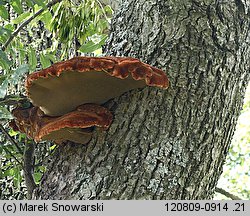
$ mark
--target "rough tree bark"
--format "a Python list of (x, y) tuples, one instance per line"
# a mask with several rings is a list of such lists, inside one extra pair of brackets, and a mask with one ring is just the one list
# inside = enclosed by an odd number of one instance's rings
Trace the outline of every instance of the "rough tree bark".
[(71, 144), (60, 146), (51, 159), (47, 171), (42, 180), (40, 187), (36, 192), (35, 198), (50, 199), (206, 199), (212, 198), (232, 138), (239, 113), (242, 106), (245, 89), (249, 80), (250, 58), (250, 20), (249, 3), (238, 0), (219, 1), (211, 0), (190, 0), (186, 1), (178, 0), (132, 0), (124, 1), (113, 20), (110, 37), (106, 47), (107, 53), (112, 55), (137, 57), (146, 62), (167, 71), (172, 86), (167, 90), (161, 90), (149, 87), (129, 92), (105, 104), (114, 113), (114, 122), (107, 132), (96, 131), (94, 136), (90, 143), (86, 146)]

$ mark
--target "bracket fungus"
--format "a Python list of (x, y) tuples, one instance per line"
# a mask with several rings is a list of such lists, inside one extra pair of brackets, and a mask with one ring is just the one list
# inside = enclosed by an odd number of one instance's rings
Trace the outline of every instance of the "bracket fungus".
[(78, 143), (87, 144), (91, 138), (93, 128), (98, 127), (104, 130), (108, 129), (112, 121), (112, 115), (110, 111), (100, 105), (113, 98), (117, 97), (130, 90), (143, 87), (147, 85), (163, 88), (167, 88), (169, 84), (166, 74), (161, 70), (144, 63), (137, 59), (126, 57), (75, 57), (75, 58), (54, 64), (48, 68), (31, 74), (26, 78), (26, 88), (27, 94), (34, 107), (23, 109), (19, 107), (15, 108), (12, 113), (15, 118), (10, 124), (14, 130), (18, 130), (25, 133), (37, 142), (41, 140), (53, 140), (57, 143), (68, 140)]
[(53, 116), (60, 116), (72, 111), (79, 105), (89, 103), (102, 104), (111, 99), (117, 97), (130, 90), (147, 86), (154, 86), (163, 88), (167, 88), (169, 84), (168, 80), (164, 72), (161, 70), (144, 63), (137, 59), (125, 57), (74, 57), (76, 58), (54, 64), (48, 68), (31, 74), (28, 77), (26, 81), (26, 88), (28, 96), (33, 104), (39, 107), (46, 115)]
[(68, 113), (59, 117), (51, 117), (44, 114), (38, 107), (34, 107), (23, 109), (19, 107), (15, 108), (12, 112), (14, 119), (10, 122), (10, 126), (14, 129), (27, 134), (28, 137), (33, 139), (37, 142), (44, 140), (50, 140), (54, 141), (59, 144), (60, 143), (67, 140), (78, 143), (84, 144), (88, 143), (92, 136), (93, 127), (98, 127), (104, 130), (108, 129), (112, 121), (112, 115), (110, 111), (105, 108), (95, 104), (85, 104), (79, 106), (76, 110)]

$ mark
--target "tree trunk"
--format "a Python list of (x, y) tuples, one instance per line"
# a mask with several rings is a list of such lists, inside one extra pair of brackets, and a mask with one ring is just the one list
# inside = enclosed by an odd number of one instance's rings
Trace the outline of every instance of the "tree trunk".
[(94, 136), (87, 146), (69, 144), (59, 147), (53, 156), (35, 197), (43, 199), (208, 199), (212, 197), (224, 163), (242, 105), (245, 89), (249, 80), (250, 58), (250, 27), (249, 4), (239, 0), (220, 1), (204, 0), (199, 1), (191, 0), (187, 1), (177, 0), (131, 0), (122, 2), (121, 6), (113, 20), (110, 37), (106, 47), (107, 53), (111, 55), (136, 57), (167, 72), (171, 85), (167, 91), (151, 87), (131, 91), (105, 104), (114, 114), (114, 120), (109, 130), (105, 132), (95, 131)]

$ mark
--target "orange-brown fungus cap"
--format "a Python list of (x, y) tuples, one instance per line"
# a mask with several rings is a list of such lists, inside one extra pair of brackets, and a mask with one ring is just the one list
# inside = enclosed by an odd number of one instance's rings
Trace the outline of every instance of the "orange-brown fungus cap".
[(48, 68), (31, 74), (28, 77), (26, 81), (26, 87), (28, 96), (34, 105), (40, 107), (45, 114), (51, 116), (60, 116), (72, 111), (81, 104), (91, 103), (102, 104), (111, 99), (119, 96), (125, 92), (136, 88), (140, 88), (146, 86), (154, 86), (164, 88), (168, 88), (169, 82), (164, 72), (161, 70), (144, 63), (137, 59), (124, 57), (76, 57), (72, 59), (54, 64)]
[(60, 143), (67, 140), (78, 143), (84, 144), (88, 143), (92, 136), (92, 128), (95, 126), (103, 129), (104, 130), (108, 129), (112, 121), (112, 114), (105, 108), (98, 105), (92, 104), (86, 104), (78, 106), (76, 110), (59, 117), (51, 117), (47, 116), (37, 107), (27, 108), (29, 109), (16, 108), (11, 112), (15, 118), (10, 124), (14, 130), (18, 129), (20, 132), (26, 133), (29, 138), (33, 138), (37, 142), (43, 140), (49, 140), (56, 141), (56, 143)]

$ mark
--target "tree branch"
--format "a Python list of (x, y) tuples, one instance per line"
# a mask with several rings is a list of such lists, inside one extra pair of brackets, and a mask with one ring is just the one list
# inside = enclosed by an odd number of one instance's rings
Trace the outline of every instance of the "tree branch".
[(32, 197), (33, 192), (36, 187), (36, 186), (33, 175), (34, 171), (34, 153), (35, 147), (34, 143), (27, 140), (26, 140), (25, 144), (24, 159), (24, 166), (23, 168), (24, 172), (24, 176), (27, 189), (28, 195), (27, 193), (27, 198), (29, 199), (33, 198)]
[(219, 193), (233, 200), (243, 200), (241, 198), (237, 196), (232, 194), (221, 188), (216, 187), (215, 190), (215, 192)]
[(3, 105), (11, 106), (12, 105), (18, 105), (16, 104), (28, 101), (27, 97), (22, 95), (7, 95), (3, 98), (0, 98), (0, 103), (1, 107)]
[(44, 9), (51, 7), (57, 3), (63, 1), (61, 0), (53, 0), (47, 4), (46, 7), (39, 10), (32, 16), (21, 24), (11, 35), (2, 47), (2, 51), (5, 51), (8, 46), (11, 42), (25, 26), (26, 26), (34, 19), (38, 16), (46, 10)]

